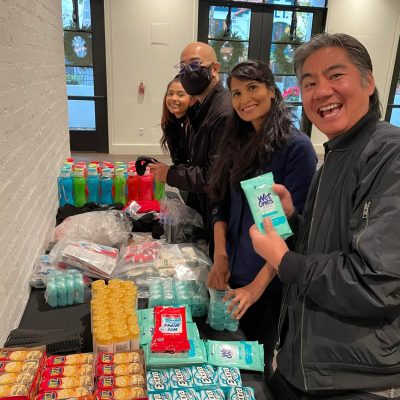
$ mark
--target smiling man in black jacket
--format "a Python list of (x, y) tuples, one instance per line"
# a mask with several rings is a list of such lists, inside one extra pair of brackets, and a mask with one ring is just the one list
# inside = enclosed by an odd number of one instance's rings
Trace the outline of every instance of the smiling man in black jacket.
[(306, 399), (400, 399), (400, 393), (400, 198), (400, 129), (380, 120), (380, 104), (372, 73), (372, 62), (365, 47), (353, 37), (343, 34), (320, 34), (299, 48), (295, 55), (295, 70), (300, 83), (304, 109), (308, 117), (327, 137), (324, 163), (317, 173), (311, 185), (303, 216), (297, 216), (288, 192), (283, 186), (275, 185), (274, 190), (278, 193), (293, 229), (297, 234), (296, 251), (289, 251), (285, 243), (277, 234), (269, 220), (264, 221), (266, 235), (261, 234), (253, 225), (250, 232), (256, 252), (269, 262), (286, 286), (280, 320), (280, 346), (277, 358), (277, 368), (270, 386), (277, 400)]

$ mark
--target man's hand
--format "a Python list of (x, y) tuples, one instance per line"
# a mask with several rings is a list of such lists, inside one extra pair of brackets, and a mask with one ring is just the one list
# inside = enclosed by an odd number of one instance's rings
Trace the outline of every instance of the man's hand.
[(282, 206), (284, 212), (287, 218), (291, 217), (294, 214), (295, 210), (292, 200), (290, 192), (287, 190), (285, 186), (278, 184), (273, 184), (272, 188), (275, 193), (279, 196)]
[(170, 167), (168, 165), (159, 162), (159, 163), (154, 164), (149, 162), (148, 166), (154, 175), (156, 181), (159, 182), (165, 183), (166, 181), (168, 171)]
[(219, 290), (227, 290), (229, 287), (228, 282), (230, 275), (228, 260), (228, 257), (225, 255), (215, 255), (214, 258), (214, 263), (208, 274), (207, 286)]
[(288, 248), (285, 242), (279, 235), (274, 228), (272, 223), (269, 218), (264, 218), (263, 223), (266, 234), (260, 232), (255, 225), (252, 225), (249, 231), (252, 242), (255, 252), (267, 261), (273, 269), (277, 271), (283, 257), (288, 250)]

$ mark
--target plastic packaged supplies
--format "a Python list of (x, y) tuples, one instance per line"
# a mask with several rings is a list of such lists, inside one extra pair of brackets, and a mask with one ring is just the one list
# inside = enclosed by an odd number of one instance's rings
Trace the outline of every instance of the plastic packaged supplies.
[(118, 250), (112, 247), (105, 246), (86, 241), (70, 240), (62, 240), (56, 244), (50, 253), (50, 257), (59, 263), (60, 262), (66, 264), (67, 266), (81, 270), (88, 276), (100, 278), (110, 278), (116, 266), (118, 255)]
[(291, 236), (292, 232), (285, 215), (278, 195), (271, 189), (274, 182), (272, 173), (268, 173), (246, 180), (240, 182), (242, 188), (245, 193), (248, 202), (256, 225), (261, 232), (265, 233), (263, 225), (263, 219), (269, 217), (275, 229), (281, 237), (285, 239)]
[(228, 312), (228, 308), (232, 300), (224, 301), (223, 300), (228, 291), (221, 291), (210, 288), (209, 287), (210, 299), (208, 314), (208, 322), (211, 327), (216, 330), (221, 331), (225, 330), (232, 331), (236, 331), (239, 325), (239, 321), (232, 318), (231, 313)]
[(243, 370), (250, 370), (264, 372), (264, 356), (263, 345), (253, 341), (220, 341), (208, 340), (206, 343), (207, 357), (209, 364), (216, 366), (233, 366)]
[(229, 392), (226, 398), (228, 400), (256, 400), (255, 396), (254, 389), (250, 387), (233, 387)]
[(108, 210), (106, 211), (98, 211), (88, 212), (68, 217), (59, 225), (55, 229), (54, 234), (54, 238), (57, 242), (62, 239), (83, 240), (88, 240), (106, 246), (118, 246), (127, 242), (132, 228), (132, 222), (122, 211), (116, 210)]

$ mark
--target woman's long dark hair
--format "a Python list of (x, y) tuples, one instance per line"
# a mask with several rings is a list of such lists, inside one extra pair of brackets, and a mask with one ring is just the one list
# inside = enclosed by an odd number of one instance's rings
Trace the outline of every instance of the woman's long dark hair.
[[(171, 84), (176, 82), (180, 83), (179, 75), (176, 75), (173, 80), (168, 83), (166, 92), (163, 99), (162, 110), (161, 122), (161, 126), (163, 133), (160, 142), (161, 147), (164, 153), (168, 153), (168, 143), (171, 139), (169, 136), (170, 132), (168, 128), (176, 123), (176, 118), (174, 114), (169, 111), (166, 105), (166, 98)], [(189, 128), (189, 121), (187, 117), (184, 123), (184, 130), (187, 135)]]
[(273, 74), (268, 65), (261, 61), (250, 60), (237, 64), (231, 71), (227, 82), (230, 90), (232, 77), (244, 81), (256, 81), (264, 84), (275, 92), (275, 97), (271, 101), (271, 108), (265, 118), (261, 132), (256, 133), (252, 123), (242, 120), (235, 111), (230, 125), (220, 143), (219, 148), (206, 189), (210, 198), (215, 201), (221, 201), (224, 197), (230, 182), (238, 191), (240, 187), (240, 181), (250, 177), (265, 158), (271, 157), (273, 152), (283, 146), (291, 138), (293, 126), (291, 113), (283, 102), (282, 94), (276, 85)]

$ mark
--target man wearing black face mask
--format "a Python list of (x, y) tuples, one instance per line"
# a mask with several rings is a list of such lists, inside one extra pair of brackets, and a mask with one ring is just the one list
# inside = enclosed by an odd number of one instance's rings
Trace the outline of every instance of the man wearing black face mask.
[[(189, 143), (190, 164), (170, 166), (162, 163), (149, 164), (150, 169), (155, 173), (156, 180), (165, 182), (169, 185), (180, 189), (189, 192), (187, 204), (198, 211), (202, 215), (205, 229), (208, 234), (212, 234), (212, 225), (211, 206), (204, 189), (212, 160), (217, 150), (217, 146), (226, 129), (227, 124), (232, 115), (232, 108), (230, 96), (219, 80), (218, 74), (220, 66), (213, 48), (207, 44), (199, 42), (193, 42), (186, 46), (181, 53), (181, 60), (178, 65), (181, 84), (187, 93), (194, 96), (197, 101), (187, 112), (193, 128)], [(209, 240), (213, 240), (210, 235)]]

